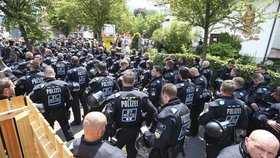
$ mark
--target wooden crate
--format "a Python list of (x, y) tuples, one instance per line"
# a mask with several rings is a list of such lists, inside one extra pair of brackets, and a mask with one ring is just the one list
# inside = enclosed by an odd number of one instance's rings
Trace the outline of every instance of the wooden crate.
[(0, 100), (0, 140), (0, 157), (3, 158), (7, 155), (11, 158), (69, 158), (73, 158), (73, 156), (69, 149), (65, 146), (59, 136), (56, 135), (54, 131), (35, 106), (32, 102), (28, 97), (18, 96), (10, 99)]

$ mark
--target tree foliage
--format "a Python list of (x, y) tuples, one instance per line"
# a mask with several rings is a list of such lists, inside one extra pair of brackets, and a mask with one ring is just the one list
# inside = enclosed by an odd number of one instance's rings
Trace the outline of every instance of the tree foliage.
[(41, 15), (41, 10), (43, 7), (50, 6), (51, 2), (52, 1), (42, 0), (31, 0), (33, 1), (27, 0), (1, 0), (0, 3), (0, 10), (5, 14), (4, 19), (4, 21), (8, 29), (9, 30), (18, 27), (27, 45), (29, 50), (31, 50), (33, 44), (46, 38), (45, 34), (47, 34), (41, 25), (41, 23), (44, 19)]
[(139, 47), (139, 40), (141, 40), (140, 37), (141, 37), (140, 33), (135, 33), (132, 38), (131, 47), (133, 49), (139, 50), (137, 49), (139, 49), (138, 45)]
[(175, 53), (182, 52), (183, 50), (183, 48), (189, 48), (188, 43), (191, 39), (191, 37), (190, 33), (191, 29), (190, 25), (189, 25), (185, 23), (181, 23), (177, 21), (173, 21), (169, 27), (163, 29), (161, 28), (154, 31), (152, 39), (156, 42), (155, 43), (156, 47), (160, 50), (164, 50), (168, 53)]
[(60, 4), (58, 5), (61, 15), (66, 18), (66, 20), (79, 26), (85, 26), (89, 27), (94, 30), (94, 32), (99, 36), (97, 37), (101, 37), (101, 31), (104, 24), (112, 24), (117, 23), (121, 25), (120, 21), (124, 19), (121, 19), (122, 16), (128, 13), (128, 9), (126, 5), (126, 1), (124, 0), (117, 0), (119, 1), (111, 0), (63, 0), (58, 2)]

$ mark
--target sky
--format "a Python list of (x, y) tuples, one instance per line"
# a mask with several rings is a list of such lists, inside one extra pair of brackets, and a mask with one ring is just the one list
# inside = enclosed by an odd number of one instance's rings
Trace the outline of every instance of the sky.
[(154, 6), (154, 5), (151, 0), (127, 0), (127, 3), (129, 7), (130, 11), (132, 11), (133, 13), (134, 9), (141, 8), (145, 8), (149, 10), (158, 10), (158, 8)]

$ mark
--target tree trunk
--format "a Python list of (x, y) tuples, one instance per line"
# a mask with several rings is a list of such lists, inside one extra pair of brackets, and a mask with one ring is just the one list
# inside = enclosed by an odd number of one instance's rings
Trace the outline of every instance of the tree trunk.
[(31, 45), (29, 38), (28, 40), (28, 36), (27, 33), (23, 24), (19, 24), (19, 28), (23, 37), (28, 49), (28, 51), (32, 51), (32, 43)]
[(100, 45), (102, 42), (102, 40), (101, 31), (98, 31), (97, 34), (97, 39)]
[(205, 24), (203, 28), (204, 28), (204, 32), (203, 47), (203, 55), (202, 57), (204, 61), (206, 58), (207, 53), (208, 41), (208, 37), (210, 25), (209, 22), (210, 24), (209, 20), (210, 10), (211, 4), (210, 0), (207, 0), (206, 2), (205, 17)]

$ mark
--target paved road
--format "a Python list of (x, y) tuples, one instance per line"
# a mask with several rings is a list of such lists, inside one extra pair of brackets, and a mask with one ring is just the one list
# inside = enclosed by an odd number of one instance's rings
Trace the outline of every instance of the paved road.
[[(204, 130), (201, 126), (200, 128), (199, 135), (195, 137), (192, 138), (188, 137), (184, 140), (186, 141), (185, 145), (185, 149), (186, 157), (184, 158), (205, 158), (205, 154), (204, 145), (205, 143), (203, 137), (203, 132)], [(78, 126), (71, 126), (71, 128), (74, 134), (75, 134), (74, 137), (76, 138), (80, 138), (83, 133), (82, 126), (82, 125)], [(54, 130), (56, 131), (56, 132), (65, 143), (66, 141), (66, 139), (64, 137), (62, 130), (61, 130), (59, 125), (58, 122), (55, 122)], [(70, 120), (69, 122), (73, 121), (73, 115), (71, 114)], [(183, 158), (183, 156), (181, 154), (177, 157), (179, 158)], [(81, 111), (83, 115), (82, 108), (81, 110)]]

